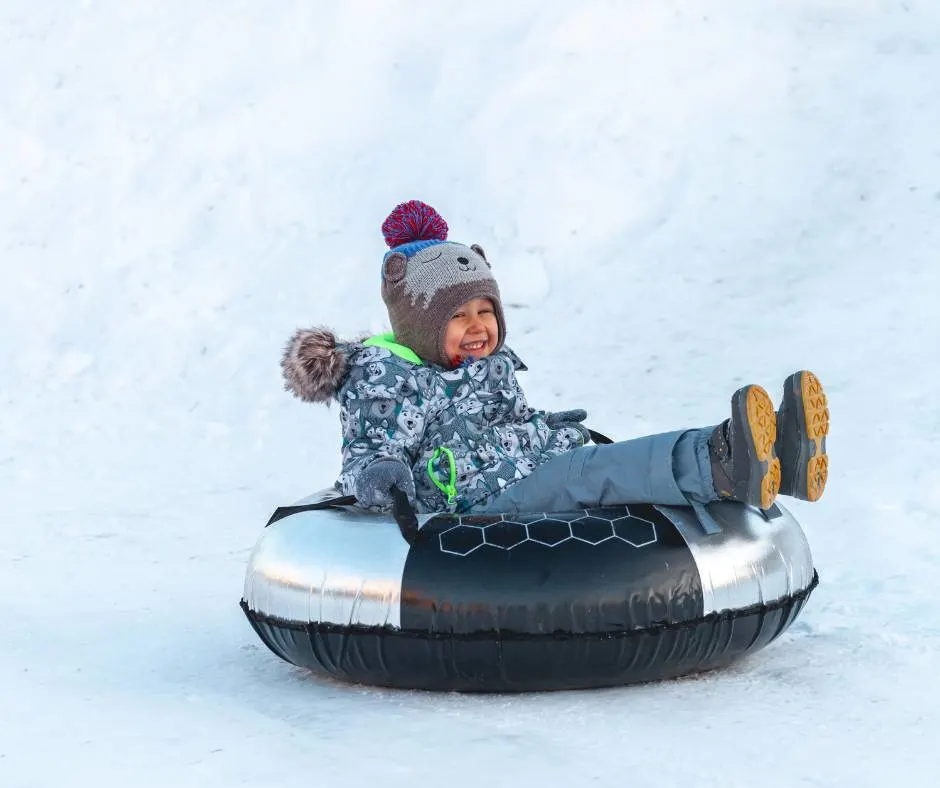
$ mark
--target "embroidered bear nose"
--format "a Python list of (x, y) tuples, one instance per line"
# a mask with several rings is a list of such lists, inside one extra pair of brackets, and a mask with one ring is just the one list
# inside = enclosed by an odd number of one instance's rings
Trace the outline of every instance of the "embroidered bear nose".
[(465, 257), (458, 257), (457, 259), (458, 263), (465, 265), (469, 263), (469, 259)]

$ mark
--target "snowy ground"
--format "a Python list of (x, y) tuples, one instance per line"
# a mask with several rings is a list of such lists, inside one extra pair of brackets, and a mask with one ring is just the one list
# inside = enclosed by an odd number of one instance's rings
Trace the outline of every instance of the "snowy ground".
[[(940, 767), (940, 610), (940, 411), (936, 403), (940, 333), (940, 7), (929, 0), (702, 0), (698, 2), (250, 3), (5, 0), (0, 9), (0, 587), (0, 787), (80, 785), (188, 786), (475, 785), (929, 786)], [(826, 382), (833, 414), (830, 485), (820, 505), (790, 505), (811, 539), (822, 583), (798, 623), (770, 648), (720, 674), (634, 688), (511, 697), (443, 696), (359, 688), (315, 680), (268, 654), (237, 609), (247, 555), (270, 511), (332, 481), (338, 466), (337, 411), (301, 405), (280, 391), (279, 350), (295, 326), (325, 323), (346, 334), (385, 327), (379, 292), (380, 224), (390, 207), (414, 197), (439, 208), (457, 240), (482, 243), (502, 284), (512, 345), (531, 367), (523, 382), (537, 407), (587, 406), (592, 426), (620, 437), (718, 421), (741, 382), (758, 381), (775, 393), (790, 370), (810, 367)]]

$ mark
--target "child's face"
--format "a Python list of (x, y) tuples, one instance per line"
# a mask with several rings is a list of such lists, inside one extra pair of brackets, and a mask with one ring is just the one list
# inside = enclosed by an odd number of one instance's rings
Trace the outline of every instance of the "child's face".
[(444, 343), (446, 356), (456, 366), (469, 357), (479, 359), (488, 356), (496, 348), (499, 338), (498, 323), (492, 302), (488, 299), (474, 299), (460, 306), (447, 324)]

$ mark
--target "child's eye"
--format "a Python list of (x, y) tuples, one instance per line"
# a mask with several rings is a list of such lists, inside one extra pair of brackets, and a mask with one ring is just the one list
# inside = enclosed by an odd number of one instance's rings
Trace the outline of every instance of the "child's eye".
[(465, 316), (464, 313), (458, 313), (454, 315), (453, 316), (451, 319), (456, 319), (461, 318)]

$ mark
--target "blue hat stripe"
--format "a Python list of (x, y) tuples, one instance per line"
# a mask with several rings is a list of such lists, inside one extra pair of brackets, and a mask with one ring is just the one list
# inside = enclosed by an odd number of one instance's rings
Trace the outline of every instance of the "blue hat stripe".
[[(389, 250), (383, 257), (383, 266), (380, 272), (384, 272), (384, 263), (391, 254), (398, 253), (403, 254), (406, 258), (410, 258), (422, 250), (431, 246), (446, 243), (446, 241), (435, 239), (430, 239), (426, 240), (421, 240), (412, 242), (395, 247)], [(384, 279), (384, 273), (381, 273), (382, 278)]]

